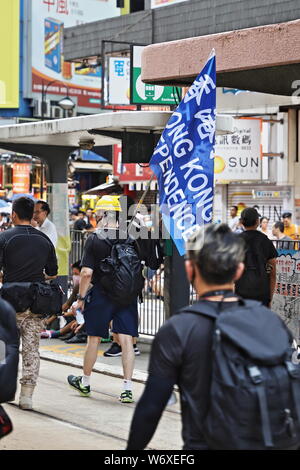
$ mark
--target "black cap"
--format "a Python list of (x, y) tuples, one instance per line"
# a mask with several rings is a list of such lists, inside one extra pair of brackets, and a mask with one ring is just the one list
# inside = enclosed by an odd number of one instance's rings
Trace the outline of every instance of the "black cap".
[(291, 218), (292, 217), (292, 213), (290, 212), (285, 212), (282, 214), (282, 218)]

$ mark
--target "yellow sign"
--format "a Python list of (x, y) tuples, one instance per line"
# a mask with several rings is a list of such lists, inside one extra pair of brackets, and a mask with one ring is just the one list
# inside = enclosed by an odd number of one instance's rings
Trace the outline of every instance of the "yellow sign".
[(19, 39), (20, 17), (20, 4), (19, 0), (0, 0), (0, 45), (0, 101), (0, 108), (19, 108)]

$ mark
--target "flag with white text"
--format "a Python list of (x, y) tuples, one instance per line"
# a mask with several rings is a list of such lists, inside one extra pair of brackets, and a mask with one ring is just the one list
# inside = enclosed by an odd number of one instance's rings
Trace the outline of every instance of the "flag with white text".
[(153, 153), (150, 163), (151, 168), (157, 177), (159, 186), (160, 208), (164, 224), (181, 255), (185, 254), (185, 242), (199, 226), (211, 222), (213, 206), (214, 156), (216, 107), (216, 64), (215, 53), (213, 50), (204, 67), (189, 89), (183, 99), (170, 118)]

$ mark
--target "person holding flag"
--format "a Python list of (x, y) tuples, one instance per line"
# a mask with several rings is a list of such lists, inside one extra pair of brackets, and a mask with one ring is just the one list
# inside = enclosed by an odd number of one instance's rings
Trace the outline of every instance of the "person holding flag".
[(199, 227), (212, 221), (213, 195), (214, 164), (215, 125), (216, 115), (216, 67), (215, 54), (213, 50), (206, 64), (169, 120), (154, 151), (150, 164), (151, 168), (157, 177), (159, 186), (160, 207), (165, 228), (173, 240), (181, 256), (185, 253), (184, 243)]
[[(215, 137), (216, 77), (215, 55), (213, 51), (203, 69), (169, 120), (155, 149), (150, 164), (159, 181), (160, 205), (164, 223), (181, 255), (185, 254), (185, 241), (188, 241), (189, 252), (196, 249), (195, 254), (200, 253), (201, 241), (206, 233), (200, 227), (211, 221), (212, 213), (214, 167), (213, 157)], [(182, 404), (182, 417), (184, 448), (191, 450), (208, 448), (201, 430), (202, 424), (201, 420), (208, 402), (208, 381), (210, 336), (204, 337), (198, 325), (199, 315), (188, 316), (185, 312), (170, 318), (157, 333), (152, 346), (149, 368), (149, 374), (144, 392), (138, 403), (132, 420), (127, 450), (145, 449), (155, 431), (163, 411), (172, 393), (175, 383), (179, 386)], [(198, 294), (202, 293), (203, 286), (210, 290), (205, 283), (199, 276), (198, 266), (192, 271), (190, 262), (186, 261), (186, 268), (189, 281), (197, 288)], [(230, 274), (225, 276), (231, 287), (233, 274), (239, 265), (240, 258), (233, 255), (239, 242), (235, 237), (231, 240), (232, 248), (227, 257), (233, 260), (230, 264)], [(206, 246), (203, 252), (207, 253), (205, 262), (210, 266), (210, 250)], [(215, 244), (220, 237), (217, 233), (212, 239), (217, 253), (219, 247)], [(224, 242), (218, 251), (223, 254)], [(204, 349), (206, 355), (200, 356)], [(219, 267), (219, 259), (215, 265)], [(224, 288), (229, 286), (219, 285)]]

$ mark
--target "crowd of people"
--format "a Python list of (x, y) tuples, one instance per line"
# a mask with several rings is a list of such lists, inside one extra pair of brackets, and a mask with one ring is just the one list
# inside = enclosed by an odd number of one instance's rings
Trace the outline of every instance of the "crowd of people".
[[(275, 287), (277, 250), (268, 235), (268, 220), (261, 220), (256, 208), (247, 208), (237, 217), (237, 208), (232, 207), (230, 224), (211, 224), (198, 228), (191, 236), (186, 245), (187, 254), (185, 264), (187, 278), (197, 293), (197, 301), (170, 318), (156, 335), (151, 351), (148, 380), (135, 410), (130, 429), (127, 450), (144, 449), (150, 440), (176, 383), (180, 391), (184, 449), (192, 450), (228, 448), (237, 449), (298, 449), (300, 444), (300, 376), (291, 358), (292, 335), (278, 316), (270, 310)], [(128, 238), (130, 223), (122, 234), (122, 200), (120, 195), (107, 195), (100, 198), (94, 211), (71, 213), (74, 230), (92, 230), (86, 240), (81, 260), (72, 265), (73, 289), (68, 299), (54, 308), (50, 307), (60, 294), (55, 280), (58, 270), (55, 248), (57, 237), (55, 228), (48, 218), (50, 207), (45, 201), (33, 202), (30, 198), (20, 197), (13, 202), (11, 219), (13, 227), (0, 233), (0, 267), (3, 272), (2, 299), (10, 291), (17, 318), (11, 329), (9, 352), (13, 359), (7, 362), (10, 372), (10, 386), (2, 401), (12, 400), (16, 387), (11, 382), (11, 376), (17, 377), (19, 335), (22, 342), (22, 366), (19, 405), (22, 410), (33, 410), (33, 395), (39, 376), (39, 342), (42, 330), (45, 337), (59, 337), (68, 341), (69, 335), (76, 336), (84, 329), (87, 340), (81, 375), (69, 375), (65, 382), (83, 397), (90, 397), (92, 392), (92, 372), (97, 358), (99, 342), (113, 334), (113, 346), (122, 359), (123, 383), (119, 398), (121, 403), (134, 403), (134, 393), (132, 380), (138, 333), (138, 312), (137, 303), (145, 281), (142, 274), (145, 265), (149, 270), (149, 279), (162, 265), (163, 255), (159, 249), (159, 242), (148, 238)], [(299, 237), (298, 227), (291, 222), (291, 213), (285, 213), (282, 220), (273, 224), (272, 235), (282, 243), (291, 243)], [(0, 318), (6, 315), (12, 318), (10, 304), (0, 299)], [(45, 294), (49, 295), (49, 315), (42, 314), (34, 304), (43, 305)], [(65, 323), (64, 327), (50, 330), (49, 326), (62, 312)], [(139, 217), (138, 230), (149, 230)]]
[[(287, 241), (300, 240), (300, 226), (292, 222), (292, 212), (283, 212), (281, 218), (273, 223), (270, 228), (270, 220), (268, 217), (259, 215), (259, 224), (257, 229), (265, 235), (272, 240), (279, 240), (283, 242)], [(238, 206), (231, 206), (230, 211), (230, 218), (228, 224), (231, 230), (236, 233), (242, 233), (245, 229), (241, 216), (242, 215), (238, 216)], [(292, 244), (284, 244), (281, 246), (292, 246)]]

